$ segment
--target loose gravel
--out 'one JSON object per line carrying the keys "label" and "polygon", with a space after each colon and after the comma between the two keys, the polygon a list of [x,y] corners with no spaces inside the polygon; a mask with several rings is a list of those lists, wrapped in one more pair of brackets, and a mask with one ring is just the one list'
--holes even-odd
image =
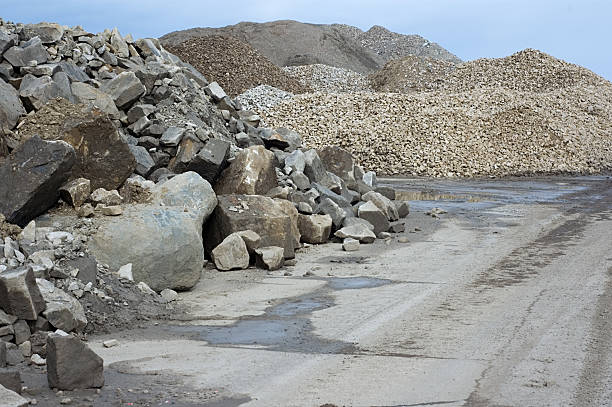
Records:
{"label": "loose gravel", "polygon": [[253,111],[259,114],[264,114],[278,104],[284,101],[291,100],[294,96],[294,94],[268,85],[260,85],[250,89],[237,96],[238,101],[241,103],[244,109]]}
{"label": "loose gravel", "polygon": [[248,44],[232,37],[216,36],[204,36],[190,39],[178,45],[168,47],[170,51],[199,70],[208,80],[218,82],[228,95],[233,97],[249,89],[262,84],[270,85],[294,93],[303,93],[311,90],[287,75],[282,69],[275,65]]}
{"label": "loose gravel", "polygon": [[339,68],[321,64],[286,67],[282,69],[291,77],[297,80],[305,86],[309,87],[315,91],[334,93],[372,92],[373,91],[369,84],[367,77],[361,74],[347,69]]}

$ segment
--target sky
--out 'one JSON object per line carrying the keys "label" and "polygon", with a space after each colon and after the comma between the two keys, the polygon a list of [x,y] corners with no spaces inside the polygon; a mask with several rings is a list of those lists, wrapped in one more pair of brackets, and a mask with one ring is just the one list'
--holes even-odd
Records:
{"label": "sky", "polygon": [[504,57],[526,48],[535,48],[561,59],[584,66],[612,81],[612,1],[608,0],[403,0],[381,0],[373,1],[351,0],[249,0],[217,1],[177,0],[109,0],[98,1],[76,0],[28,0],[22,1],[0,0],[0,17],[13,22],[34,23],[43,21],[56,22],[69,26],[80,25],[92,33],[116,26],[122,34],[132,33],[133,37],[157,37],[172,31],[195,27],[218,27],[245,21],[263,22],[284,19],[320,24],[339,23],[353,25],[365,30],[374,25],[381,25],[395,32],[406,34],[418,34],[439,44],[464,60]]}

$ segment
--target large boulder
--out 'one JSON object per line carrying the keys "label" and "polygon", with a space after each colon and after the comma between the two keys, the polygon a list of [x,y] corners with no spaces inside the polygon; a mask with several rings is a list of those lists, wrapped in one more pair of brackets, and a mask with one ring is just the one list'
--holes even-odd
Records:
{"label": "large boulder", "polygon": [[219,195],[218,199],[219,203],[204,228],[204,241],[206,250],[209,253],[230,234],[241,231],[252,230],[261,237],[261,246],[276,246],[283,247],[285,258],[294,258],[295,238],[293,230],[291,217],[272,199],[268,197],[255,195]]}
{"label": "large boulder", "polygon": [[134,72],[126,71],[121,73],[103,85],[102,90],[112,98],[117,108],[121,109],[129,105],[145,93],[146,89]]}
{"label": "large boulder", "polygon": [[391,200],[379,193],[374,191],[370,191],[362,195],[362,201],[370,201],[374,204],[384,213],[388,220],[395,221],[399,219],[399,216],[397,208]]}
{"label": "large boulder", "polygon": [[262,195],[266,193],[271,189],[278,185],[275,168],[277,164],[276,157],[273,152],[267,150],[262,146],[254,146],[243,150],[237,155],[235,159],[223,173],[215,186],[215,190],[219,195],[233,194]]}
{"label": "large boulder", "polygon": [[60,329],[66,332],[77,331],[82,331],[88,322],[83,308],[79,301],[71,295],[58,288],[52,283],[47,280],[41,279],[36,279],[36,283],[46,305],[43,315],[53,327]]}
{"label": "large boulder", "polygon": [[390,227],[390,223],[385,214],[384,214],[373,202],[369,201],[359,206],[358,211],[358,217],[367,221],[374,226],[374,233],[377,235],[382,232],[387,232]]}
{"label": "large boulder", "polygon": [[37,110],[50,100],[59,97],[65,96],[56,82],[49,76],[36,77],[30,74],[26,74],[22,79],[19,90],[19,94],[21,99],[29,110]]}
{"label": "large boulder", "polygon": [[204,255],[202,239],[202,226],[217,204],[217,200],[210,184],[193,172],[187,172],[156,186],[153,191],[153,203],[127,207],[121,217],[105,220],[94,236],[89,248],[98,261],[110,265],[113,270],[131,262],[134,280],[144,282],[157,292],[167,288],[182,290],[190,288],[198,281],[204,262]]}
{"label": "large boulder", "polygon": [[99,388],[104,385],[103,360],[84,343],[79,339],[71,335],[52,333],[47,338],[47,376],[49,387],[64,390],[68,390],[94,388]]}
{"label": "large boulder", "polygon": [[312,244],[318,244],[325,243],[329,238],[332,228],[332,219],[330,215],[322,215],[318,214],[308,215],[299,214],[298,221],[299,230],[301,235],[301,241]]}
{"label": "large boulder", "polygon": [[348,151],[338,146],[327,146],[317,151],[319,156],[324,165],[327,169],[329,171],[336,175],[346,182],[347,187],[353,189],[357,186],[355,177],[354,175],[355,165],[353,157]]}
{"label": "large boulder", "polygon": [[196,172],[213,185],[214,184],[225,167],[226,168],[230,150],[230,143],[220,139],[209,139],[206,143],[200,150],[191,160],[187,166],[187,170]]}
{"label": "large boulder", "polygon": [[0,134],[7,132],[15,127],[20,116],[25,115],[26,112],[19,98],[19,93],[9,84],[5,82],[0,77]]}
{"label": "large boulder", "polygon": [[59,197],[59,189],[68,179],[72,168],[75,162],[75,152],[71,145],[62,141],[45,141],[36,136],[25,141],[4,160],[0,162],[0,211],[6,218],[8,222],[24,226],[37,216],[45,211],[56,203]]}
{"label": "large boulder", "polygon": [[113,119],[120,119],[120,114],[113,100],[109,95],[98,89],[86,83],[80,82],[72,82],[71,87],[71,91],[77,102],[86,106],[89,108],[95,108],[109,115]]}
{"label": "large boulder", "polygon": [[350,226],[343,227],[343,228],[335,232],[335,236],[343,239],[348,238],[352,238],[358,240],[362,243],[372,243],[376,240],[376,235],[366,226],[362,224],[357,223]]}
{"label": "large boulder", "polygon": [[282,267],[284,263],[284,249],[280,247],[274,246],[269,246],[256,249],[255,250],[256,265],[257,267],[269,270],[276,270]]}
{"label": "large boulder", "polygon": [[300,231],[298,225],[298,216],[299,214],[293,203],[285,199],[275,198],[273,199],[285,213],[290,217],[291,223],[291,236],[293,240],[293,244],[295,249],[301,248],[300,239]]}
{"label": "large boulder", "polygon": [[0,400],[2,400],[3,406],[8,407],[26,407],[31,404],[29,400],[21,396],[17,393],[0,385]]}
{"label": "large boulder", "polygon": [[60,24],[43,22],[42,23],[32,24],[25,24],[23,27],[22,34],[25,40],[29,40],[35,37],[39,37],[42,43],[47,44],[51,44],[56,42],[60,40],[64,33],[64,29]]}
{"label": "large boulder", "polygon": [[36,64],[40,64],[44,63],[49,59],[49,55],[40,38],[34,37],[21,46],[14,46],[9,49],[2,55],[14,68],[30,66],[34,60]]}
{"label": "large boulder", "polygon": [[228,236],[216,247],[211,251],[211,256],[216,268],[222,271],[227,271],[235,269],[246,269],[249,265],[249,253],[245,242],[241,236],[237,233],[233,233]]}
{"label": "large boulder", "polygon": [[30,267],[22,267],[12,270],[6,271],[0,274],[0,308],[9,314],[13,315],[21,319],[35,321],[39,313],[45,310],[45,303],[40,292],[35,280],[33,272]]}

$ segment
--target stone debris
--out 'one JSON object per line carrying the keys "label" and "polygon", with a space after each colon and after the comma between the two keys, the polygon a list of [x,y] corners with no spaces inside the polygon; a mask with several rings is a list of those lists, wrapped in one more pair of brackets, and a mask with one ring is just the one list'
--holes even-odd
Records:
{"label": "stone debris", "polygon": [[367,76],[350,70],[321,64],[315,64],[313,65],[291,66],[282,68],[286,73],[300,82],[300,83],[316,92],[333,93],[346,93],[369,92],[373,91],[369,83]]}

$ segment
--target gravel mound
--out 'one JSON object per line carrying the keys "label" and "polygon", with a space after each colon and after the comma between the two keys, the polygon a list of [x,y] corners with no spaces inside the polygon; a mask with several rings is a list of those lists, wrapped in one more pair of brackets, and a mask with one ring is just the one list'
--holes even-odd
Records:
{"label": "gravel mound", "polygon": [[350,26],[342,26],[346,33],[354,38],[364,47],[372,51],[380,57],[383,63],[403,57],[411,55],[436,59],[453,63],[461,63],[462,61],[456,56],[437,44],[429,41],[418,35],[406,35],[393,32],[381,26],[375,25],[366,32],[360,30],[356,30]]}
{"label": "gravel mound", "polygon": [[269,126],[283,126],[301,133],[307,146],[318,147],[338,145],[350,150],[364,167],[389,175],[460,176],[490,176],[571,173],[609,173],[612,169],[612,85],[571,87],[548,92],[527,92],[498,88],[476,89],[458,93],[440,92],[424,92],[408,95],[383,93],[361,94],[332,94],[316,93],[296,96],[294,100],[277,105],[264,116]]}
{"label": "gravel mound", "polygon": [[189,39],[179,45],[170,47],[170,51],[183,60],[188,62],[201,72],[208,80],[218,82],[225,91],[232,97],[236,96],[250,88],[263,84],[270,85],[294,93],[300,93],[310,90],[292,78],[246,43],[232,37],[214,36],[207,36]]}
{"label": "gravel mound", "polygon": [[244,109],[255,111],[256,113],[263,114],[281,102],[292,99],[294,94],[282,90],[268,85],[259,85],[259,86],[252,88],[237,96],[238,101],[241,103]]}
{"label": "gravel mound", "polygon": [[372,89],[366,76],[346,69],[319,64],[300,66],[288,67],[282,68],[286,73],[297,80],[304,85],[309,87],[315,91],[334,93],[372,92]]}
{"label": "gravel mound", "polygon": [[558,59],[535,49],[526,49],[505,58],[495,59],[481,59],[457,65],[425,58],[408,57],[387,63],[380,71],[371,75],[370,80],[375,90],[383,92],[397,92],[406,93],[422,91],[442,90],[454,92],[461,92],[480,88],[499,87],[512,90],[531,92],[546,92],[569,87],[582,86],[606,86],[609,82],[584,68]]}

